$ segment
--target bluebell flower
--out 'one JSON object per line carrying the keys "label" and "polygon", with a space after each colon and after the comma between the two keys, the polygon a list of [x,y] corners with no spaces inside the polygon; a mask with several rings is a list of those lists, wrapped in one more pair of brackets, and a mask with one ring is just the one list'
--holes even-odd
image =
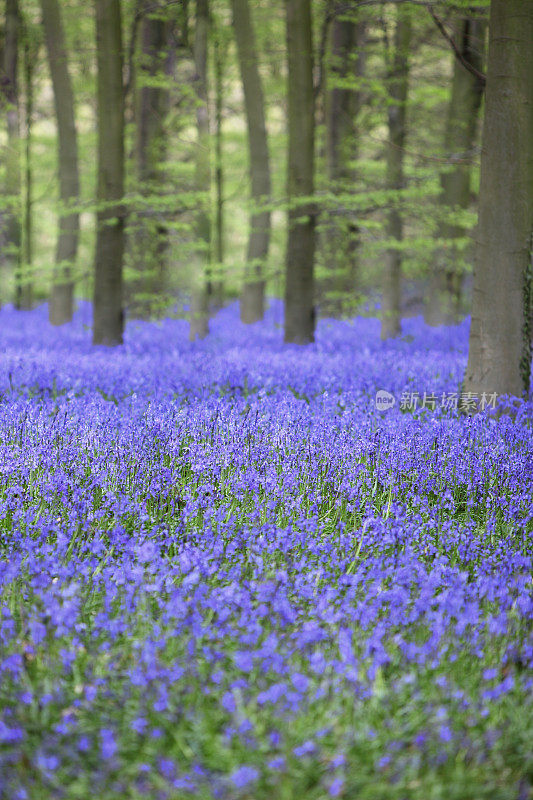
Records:
{"label": "bluebell flower", "polygon": [[254,767],[246,765],[239,767],[232,772],[230,776],[230,780],[236,788],[241,789],[249,786],[252,784],[256,783],[259,778],[259,770]]}

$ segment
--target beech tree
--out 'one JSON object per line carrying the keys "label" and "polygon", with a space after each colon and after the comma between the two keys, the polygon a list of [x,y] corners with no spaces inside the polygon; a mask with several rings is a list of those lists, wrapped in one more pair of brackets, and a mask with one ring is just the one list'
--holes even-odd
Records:
{"label": "beech tree", "polygon": [[164,3],[154,3],[150,0],[141,0],[139,12],[141,16],[140,29],[140,50],[136,80],[137,95],[135,152],[136,160],[136,176],[140,194],[145,198],[138,214],[131,246],[136,276],[131,307],[134,314],[143,317],[149,317],[154,302],[161,293],[163,285],[165,254],[167,247],[167,227],[162,213],[155,212],[149,201],[150,196],[160,198],[165,185],[165,164],[167,140],[166,118],[170,103],[170,92],[167,80],[171,57],[171,36],[172,18]]}
{"label": "beech tree", "polygon": [[245,103],[248,137],[249,162],[252,208],[250,215],[250,227],[244,279],[240,301],[240,315],[243,322],[252,323],[262,318],[264,313],[264,295],[265,283],[263,272],[269,248],[271,219],[269,209],[261,209],[261,205],[269,202],[271,190],[270,164],[265,115],[265,108],[262,83],[258,67],[257,49],[249,4],[248,0],[232,0],[233,22]]}
{"label": "beech tree", "polygon": [[530,301],[533,216],[533,4],[529,0],[492,0],[490,10],[486,97],[482,143],[479,212],[468,362],[463,387],[465,391],[520,395],[529,389],[531,357]]}
{"label": "beech tree", "polygon": [[314,341],[315,320],[314,299],[315,211],[313,199],[314,185],[314,139],[315,135],[313,71],[313,44],[310,0],[286,0],[286,27],[288,70],[288,226],[285,273],[285,305],[284,340],[288,343],[305,344]]}
{"label": "beech tree", "polygon": [[61,15],[58,0],[41,0],[42,19],[54,97],[54,105],[57,124],[58,166],[61,207],[59,217],[59,225],[52,287],[48,306],[50,323],[60,325],[71,320],[73,313],[74,285],[72,270],[77,254],[79,234],[79,213],[71,208],[79,201],[79,178],[77,137],[73,94],[70,76]]}
{"label": "beech tree", "polygon": [[34,197],[33,186],[34,182],[33,145],[34,103],[35,76],[39,69],[39,55],[41,43],[39,26],[27,14],[23,19],[23,63],[25,98],[24,129],[25,146],[24,151],[24,185],[23,214],[22,259],[29,279],[25,281],[23,303],[29,309],[33,306],[34,282],[33,264],[34,242],[34,216],[33,211]]}
{"label": "beech tree", "polygon": [[[455,56],[452,86],[445,131],[444,150],[448,163],[441,176],[441,192],[439,203],[444,214],[468,208],[471,201],[471,176],[479,113],[484,87],[482,71],[486,33],[486,20],[467,18],[458,18],[456,26],[459,34],[454,38],[462,60]],[[425,320],[432,325],[457,322],[459,318],[463,273],[458,264],[462,255],[454,242],[465,237],[465,227],[458,222],[445,219],[438,225],[437,238],[446,242],[434,252],[430,276],[430,284],[425,311]]]}
{"label": "beech tree", "polygon": [[7,146],[5,150],[5,166],[4,193],[7,207],[3,220],[3,242],[5,263],[15,274],[16,287],[15,304],[20,307],[23,305],[23,294],[21,270],[21,197],[20,142],[19,91],[19,60],[18,56],[21,22],[18,0],[6,0],[5,9],[5,22],[3,48],[3,72],[1,84],[3,106],[6,114],[7,130]]}
{"label": "beech tree", "polygon": [[[358,82],[364,73],[365,57],[366,21],[359,18],[356,8],[348,8],[340,0],[336,0],[330,12],[335,14],[330,27],[330,44],[325,97],[326,149],[327,178],[332,193],[348,194],[352,191],[356,177],[354,164],[358,151],[357,121],[361,105],[362,95]],[[335,312],[353,308],[356,287],[358,231],[357,219],[353,211],[337,206],[329,216],[325,233],[325,252],[329,276],[324,287],[326,298],[325,307]]]}
{"label": "beech tree", "polygon": [[212,290],[212,282],[210,273],[211,249],[211,222],[209,210],[209,195],[211,180],[207,70],[209,18],[209,0],[196,0],[196,10],[195,31],[193,51],[195,68],[195,83],[197,99],[196,117],[197,129],[196,167],[195,183],[197,191],[203,195],[199,202],[199,206],[196,216],[196,234],[199,246],[198,271],[192,297],[189,337],[191,341],[207,336],[209,329],[209,301]]}
{"label": "beech tree", "polygon": [[97,56],[97,110],[98,150],[97,229],[94,276],[93,311],[93,343],[111,346],[123,343],[124,317],[122,303],[122,277],[124,246],[124,120],[123,61],[120,0],[95,0]]}
{"label": "beech tree", "polygon": [[[225,256],[224,182],[223,129],[224,92],[225,88],[224,75],[227,64],[227,39],[226,32],[221,22],[217,20],[215,27],[213,47],[215,98],[215,177],[216,199],[215,250],[215,259],[218,269],[222,269]],[[215,291],[219,289],[219,296],[215,298],[216,305],[221,308],[223,301],[223,281],[217,279]]]}
{"label": "beech tree", "polygon": [[[387,188],[392,192],[401,191],[404,187],[404,172],[403,168],[409,72],[409,52],[412,32],[411,11],[407,5],[398,5],[396,12],[397,16],[394,39],[394,47],[389,66],[387,78],[389,97],[388,113],[387,172]],[[403,236],[403,220],[401,210],[401,198],[397,195],[393,198],[391,193],[391,207],[388,213],[386,231],[390,245],[386,254],[382,301],[381,339],[385,339],[399,335],[401,331],[401,270],[402,256],[400,246]]]}

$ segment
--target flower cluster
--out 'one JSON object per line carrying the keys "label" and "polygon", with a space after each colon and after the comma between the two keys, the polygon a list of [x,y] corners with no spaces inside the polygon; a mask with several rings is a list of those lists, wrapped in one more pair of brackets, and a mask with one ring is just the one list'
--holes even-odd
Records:
{"label": "flower cluster", "polygon": [[190,345],[183,320],[128,324],[125,345],[112,351],[90,347],[89,308],[82,305],[73,323],[56,332],[44,324],[45,310],[0,314],[0,797],[33,800],[40,798],[203,798],[340,797],[443,796],[442,787],[453,787],[450,796],[529,797],[531,772],[527,745],[533,719],[532,560],[533,404],[526,401],[509,413],[462,415],[453,407],[408,414],[397,406],[381,414],[371,400],[384,384],[395,394],[432,385],[437,396],[457,392],[466,361],[467,325],[428,331],[420,320],[406,321],[406,339],[382,344],[375,319],[319,323],[317,344],[304,348],[282,346],[280,305],[273,302],[265,322],[244,329],[233,306],[218,314],[208,340]]}

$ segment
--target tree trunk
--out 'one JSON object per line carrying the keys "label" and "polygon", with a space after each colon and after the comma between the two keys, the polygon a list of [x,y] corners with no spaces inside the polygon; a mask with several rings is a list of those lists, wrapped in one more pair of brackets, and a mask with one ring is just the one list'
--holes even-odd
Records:
{"label": "tree trunk", "polygon": [[194,44],[195,79],[196,93],[198,100],[196,114],[198,142],[196,154],[196,189],[203,193],[204,197],[197,215],[196,232],[200,247],[199,251],[197,283],[193,290],[189,336],[191,341],[207,337],[209,330],[209,302],[212,292],[212,283],[210,266],[211,260],[211,222],[209,210],[209,196],[211,180],[207,78],[207,66],[209,19],[209,9],[208,0],[196,0],[196,24]]}
{"label": "tree trunk", "polygon": [[137,81],[136,171],[139,190],[146,200],[138,214],[132,241],[133,261],[136,274],[129,311],[135,316],[149,317],[154,309],[154,300],[160,298],[164,283],[164,265],[166,252],[168,248],[168,232],[164,213],[155,214],[148,208],[150,196],[160,197],[164,189],[165,181],[166,134],[165,121],[170,105],[169,88],[165,83],[170,55],[171,22],[168,9],[149,0],[142,0],[141,8],[142,18],[140,36],[141,50]]}
{"label": "tree trunk", "polygon": [[[406,117],[409,71],[409,52],[412,28],[410,8],[400,5],[397,9],[397,19],[395,31],[394,51],[388,77],[389,96],[388,117],[388,130],[386,183],[389,191],[399,193],[404,187],[403,163],[404,159],[404,143],[406,135]],[[386,258],[382,302],[381,338],[385,339],[397,336],[401,331],[401,251],[398,247],[390,246],[386,253]],[[390,200],[391,208],[389,212],[386,230],[388,239],[397,241],[399,245],[403,237],[403,223],[400,198],[397,194],[394,199]]]}
{"label": "tree trunk", "polygon": [[519,396],[529,389],[531,360],[529,302],[531,286],[531,254],[533,222],[533,47],[533,3],[522,0],[492,0],[489,25],[489,43],[485,111],[482,144],[479,212],[468,362],[463,390],[479,394],[485,392]]}
{"label": "tree trunk", "polygon": [[97,65],[98,69],[97,86],[98,151],[97,230],[95,260],[93,314],[93,343],[111,346],[122,343],[124,320],[122,304],[122,275],[124,244],[124,212],[123,208],[124,180],[124,100],[122,78],[123,57],[121,29],[121,13],[119,0],[95,0],[96,12]]}
{"label": "tree trunk", "polygon": [[32,213],[33,197],[32,143],[32,134],[34,99],[33,79],[35,62],[38,54],[39,45],[32,47],[27,21],[25,25],[24,58],[25,92],[25,187],[24,210],[23,262],[30,278],[26,283],[20,301],[21,308],[32,308],[33,286],[32,264],[33,260],[33,217]]}
{"label": "tree trunk", "polygon": [[215,95],[215,128],[214,133],[215,147],[215,187],[216,201],[214,247],[214,256],[215,266],[213,271],[211,291],[211,303],[213,309],[218,310],[224,306],[224,200],[223,193],[224,185],[223,150],[223,101],[224,83],[223,79],[226,50],[221,23],[217,21],[214,36],[214,73]]}
{"label": "tree trunk", "polygon": [[79,201],[79,179],[77,137],[75,121],[74,102],[61,15],[58,0],[41,0],[42,19],[53,89],[58,138],[58,164],[61,208],[52,288],[48,308],[50,322],[54,325],[61,325],[71,320],[73,314],[74,284],[72,270],[76,260],[79,235],[79,213],[71,209]]}
{"label": "tree trunk", "polygon": [[241,291],[240,306],[241,321],[245,323],[253,323],[263,318],[264,312],[264,294],[265,288],[264,269],[269,250],[271,223],[270,211],[260,209],[270,201],[271,189],[270,169],[263,88],[258,66],[257,50],[249,0],[232,0],[233,20],[244,99],[248,133],[249,166],[250,176],[252,209],[249,222],[249,235],[243,286]]}
{"label": "tree trunk", "polygon": [[[215,80],[215,149],[216,173],[215,177],[216,191],[216,234],[215,255],[217,264],[221,270],[224,260],[224,183],[223,160],[223,117],[224,83],[223,79],[225,54],[221,39],[220,22],[217,27],[214,44]],[[223,298],[219,297],[220,305]]]}
{"label": "tree trunk", "polygon": [[[445,134],[445,154],[448,161],[448,168],[441,176],[441,189],[440,204],[443,212],[469,208],[471,191],[470,180],[478,117],[484,87],[482,81],[464,67],[458,59],[454,57],[454,73]],[[460,225],[443,221],[438,227],[437,238],[447,240],[445,247],[439,247],[434,254],[429,291],[425,311],[426,322],[432,325],[457,323],[460,313],[461,291],[463,274],[458,265],[461,259],[461,252],[453,245],[453,241],[465,237],[465,229]],[[464,60],[472,65],[478,72],[482,73],[486,24],[484,20],[467,19],[460,19],[460,35],[458,43]]]}
{"label": "tree trunk", "polygon": [[[329,186],[332,192],[340,195],[352,191],[356,175],[354,164],[357,154],[357,118],[361,105],[361,94],[356,81],[364,74],[365,64],[364,46],[366,37],[366,22],[358,21],[355,9],[350,16],[338,14],[331,23],[330,42],[330,54],[325,107],[326,135],[326,160]],[[328,221],[325,233],[325,254],[329,275],[324,287],[325,301],[321,306],[335,314],[342,313],[346,305],[348,312],[352,310],[355,296],[357,265],[358,227],[352,211],[337,205]],[[351,80],[355,85],[349,86]]]}
{"label": "tree trunk", "polygon": [[15,305],[19,308],[22,291],[21,258],[21,192],[19,95],[18,78],[18,49],[20,30],[20,14],[18,0],[6,0],[6,10],[4,40],[4,55],[2,89],[4,107],[6,111],[7,125],[7,146],[5,150],[5,177],[4,192],[8,208],[4,218],[4,251],[6,265],[15,272]]}
{"label": "tree trunk", "polygon": [[286,0],[286,23],[288,66],[288,198],[289,202],[285,281],[285,305],[284,342],[302,344],[313,342],[315,326],[314,289],[315,220],[316,214],[313,200],[314,184],[314,127],[313,50],[310,0]]}

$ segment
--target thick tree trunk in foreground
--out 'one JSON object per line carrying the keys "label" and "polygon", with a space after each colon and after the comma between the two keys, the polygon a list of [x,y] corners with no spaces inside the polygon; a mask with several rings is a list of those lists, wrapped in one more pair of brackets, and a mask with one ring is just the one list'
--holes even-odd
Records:
{"label": "thick tree trunk in foreground", "polygon": [[48,307],[50,323],[60,325],[71,320],[73,314],[74,282],[72,276],[72,268],[76,260],[79,235],[79,216],[78,212],[66,213],[67,209],[79,200],[79,180],[77,138],[72,87],[68,67],[68,63],[63,28],[58,0],[41,0],[42,18],[53,90],[58,137],[58,164],[61,208],[52,288]]}
{"label": "thick tree trunk in foreground", "polygon": [[123,61],[120,4],[119,0],[96,0],[97,76],[98,149],[97,232],[95,260],[93,313],[93,343],[111,346],[122,343],[124,322],[122,303],[122,276],[124,245],[124,213],[122,204],[124,191],[124,99],[122,79],[122,65]]}
{"label": "thick tree trunk in foreground", "polygon": [[245,109],[248,132],[249,166],[253,209],[250,216],[250,228],[244,280],[240,302],[240,310],[241,320],[246,323],[252,323],[262,318],[264,313],[264,266],[268,253],[270,239],[271,219],[269,210],[259,210],[262,204],[269,203],[271,191],[270,168],[263,89],[258,67],[257,49],[249,4],[249,0],[232,0],[233,20],[240,70],[245,102]]}
{"label": "thick tree trunk in foreground", "polygon": [[[471,172],[479,111],[484,88],[481,80],[465,68],[458,59],[454,57],[454,74],[446,127],[444,147],[449,167],[441,176],[441,190],[440,205],[444,211],[469,208],[471,192]],[[465,236],[465,229],[459,224],[441,222],[437,232],[437,238],[448,240],[444,247],[439,247],[434,254],[429,291],[425,311],[425,321],[432,325],[457,322],[460,314],[461,291],[463,275],[456,263],[461,260],[461,254],[452,242]],[[460,36],[455,38],[464,60],[481,73],[483,69],[483,60],[486,25],[484,20],[461,19],[459,23]]]}
{"label": "thick tree trunk in foreground", "polygon": [[20,14],[18,0],[6,0],[6,9],[3,54],[2,99],[6,114],[7,128],[7,145],[5,149],[5,168],[4,193],[8,207],[3,219],[4,229],[4,249],[5,262],[15,273],[15,304],[19,307],[22,288],[21,263],[21,192],[19,95],[18,78],[18,49],[20,29]]}
{"label": "thick tree trunk in foreground", "polygon": [[[361,105],[361,92],[356,82],[364,74],[365,64],[364,46],[366,35],[366,23],[358,20],[355,9],[350,17],[339,15],[331,22],[329,67],[326,96],[326,158],[329,184],[332,192],[341,194],[352,191],[356,175],[353,163],[357,156],[357,118]],[[352,210],[336,206],[325,232],[325,256],[330,276],[324,287],[326,298],[325,307],[336,313],[342,313],[346,305],[348,311],[353,309],[355,295],[357,268],[358,226]]]}
{"label": "thick tree trunk in foreground", "polygon": [[470,392],[521,395],[529,388],[531,357],[529,304],[531,284],[531,253],[533,218],[533,3],[522,0],[492,0],[489,27],[489,44],[485,111],[482,144],[479,216],[468,361],[463,389]]}
{"label": "thick tree trunk in foreground", "polygon": [[[164,161],[166,154],[166,135],[165,122],[170,103],[169,89],[165,82],[168,71],[171,25],[168,9],[149,0],[142,0],[142,18],[140,34],[141,51],[137,80],[136,174],[140,193],[147,198],[151,196],[160,197],[164,189],[165,181]],[[136,276],[130,310],[134,316],[149,317],[157,300],[161,295],[164,282],[164,264],[168,241],[168,234],[163,213],[154,214],[153,210],[143,206],[138,216],[132,241],[133,259]]]}
{"label": "thick tree trunk in foreground", "polygon": [[306,344],[314,341],[315,320],[314,299],[315,211],[313,200],[314,182],[314,106],[312,30],[310,0],[286,0],[286,22],[288,65],[288,196],[289,202],[285,281],[285,305],[284,338],[286,343]]}
{"label": "thick tree trunk in foreground", "polygon": [[209,15],[208,0],[196,0],[196,24],[194,44],[195,80],[198,103],[196,113],[198,141],[196,155],[196,189],[205,195],[197,214],[196,229],[197,238],[202,248],[199,253],[197,283],[193,290],[189,336],[191,341],[207,337],[209,330],[209,300],[212,290],[212,282],[210,272],[211,255],[210,251],[211,239],[211,223],[209,209],[209,194],[211,182],[208,100],[207,91],[207,70]]}

